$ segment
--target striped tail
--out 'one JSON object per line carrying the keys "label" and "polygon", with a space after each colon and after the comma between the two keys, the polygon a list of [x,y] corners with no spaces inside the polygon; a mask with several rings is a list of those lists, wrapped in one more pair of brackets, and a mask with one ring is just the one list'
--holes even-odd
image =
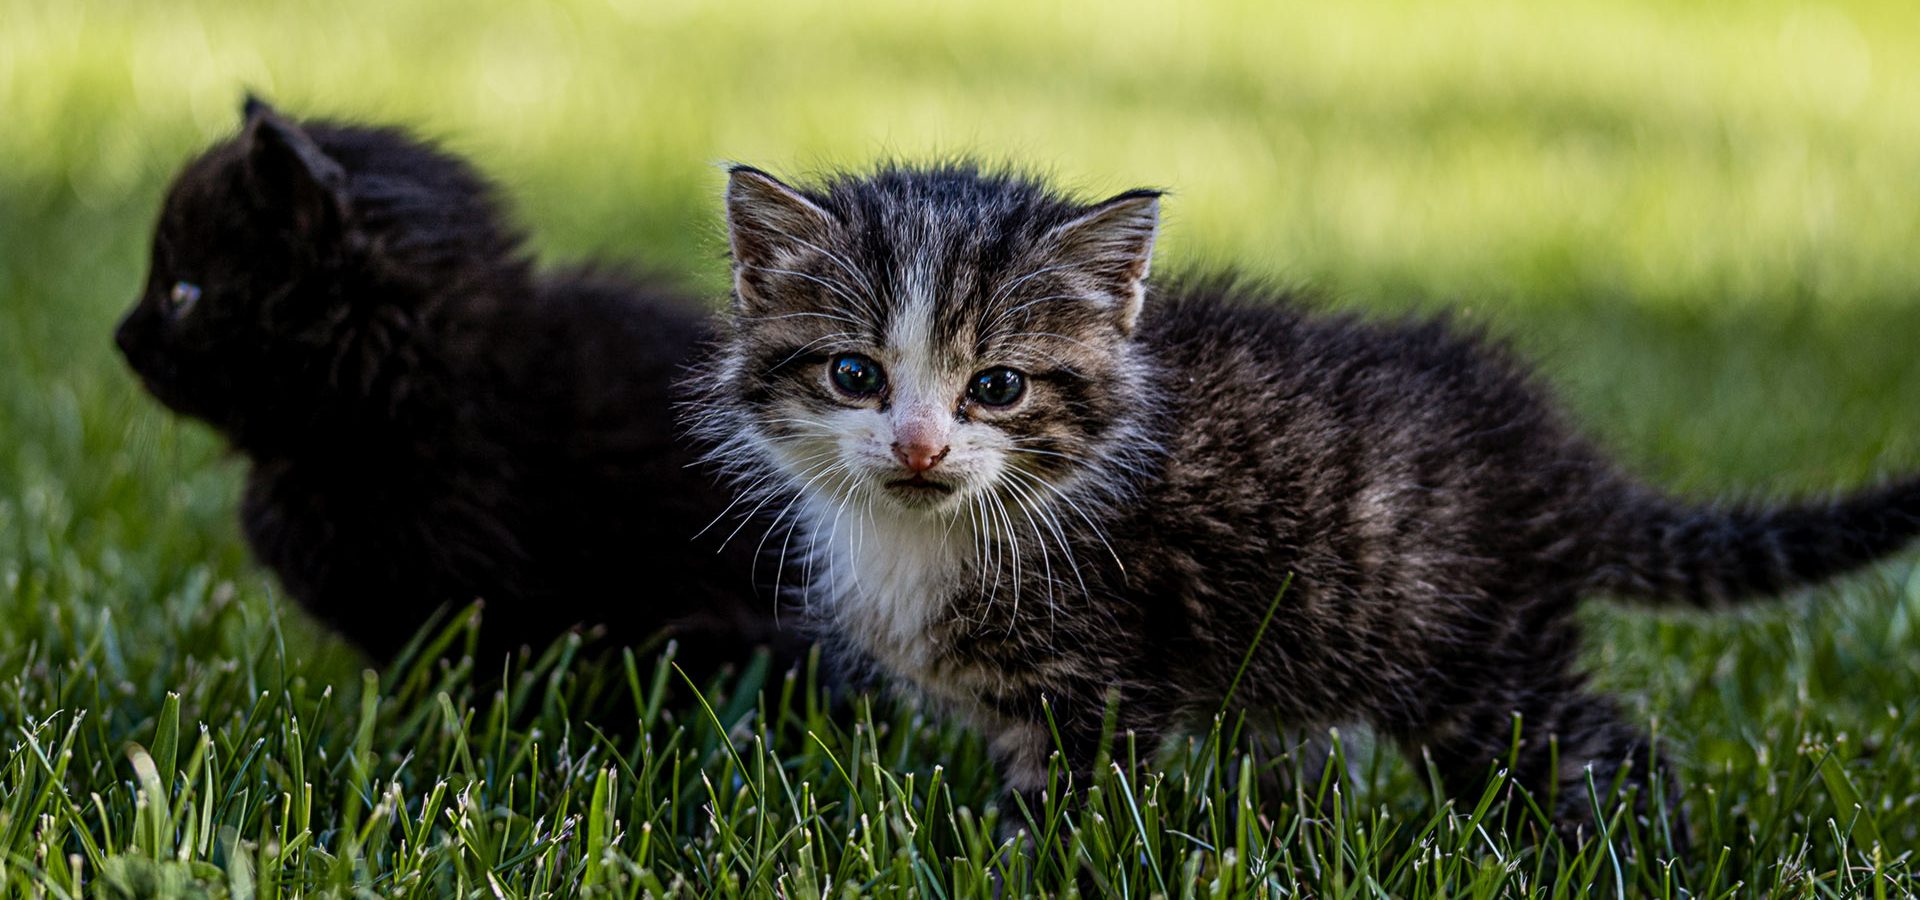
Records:
{"label": "striped tail", "polygon": [[1858,570],[1906,547],[1920,532],[1920,478],[1911,478],[1826,502],[1752,508],[1685,507],[1666,500],[1643,497],[1624,506],[1612,520],[1611,537],[1602,542],[1591,587],[1618,596],[1654,602],[1713,607],[1772,596]]}

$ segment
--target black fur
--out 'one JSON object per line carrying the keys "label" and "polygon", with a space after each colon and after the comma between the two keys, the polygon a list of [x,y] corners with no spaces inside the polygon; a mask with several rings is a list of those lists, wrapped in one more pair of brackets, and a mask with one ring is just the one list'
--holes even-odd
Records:
{"label": "black fur", "polygon": [[[483,600],[482,661],[528,644],[537,649],[576,625],[606,625],[618,641],[638,645],[664,629],[683,643],[681,659],[698,672],[743,659],[761,644],[795,655],[802,645],[776,629],[770,569],[756,583],[752,547],[740,543],[717,555],[721,534],[693,539],[728,503],[673,432],[670,390],[692,348],[709,336],[704,311],[670,288],[606,272],[535,270],[498,209],[492,188],[463,161],[392,129],[289,120],[250,100],[243,132],[190,162],[175,180],[159,218],[147,286],[118,329],[117,343],[148,389],[170,408],[213,425],[252,463],[241,517],[249,544],[295,599],[378,659],[389,659],[437,609]],[[200,294],[182,311],[170,298],[181,281]]]}
{"label": "black fur", "polygon": [[[1587,821],[1585,769],[1604,787],[1632,759],[1629,784],[1647,784],[1646,738],[1577,671],[1579,600],[1603,592],[1692,604],[1740,601],[1837,576],[1904,547],[1920,529],[1920,481],[1910,480],[1833,503],[1731,511],[1668,498],[1619,471],[1573,428],[1534,377],[1494,343],[1442,320],[1381,323],[1314,312],[1295,295],[1214,278],[1156,282],[1130,307],[1147,271],[1156,209],[1150,192],[1082,205],[1021,177],[948,166],[833,178],[817,189],[792,189],[753,169],[736,170],[729,192],[736,311],[695,385],[707,398],[696,424],[721,464],[770,505],[792,507],[790,544],[810,561],[809,603],[838,647],[986,730],[1012,790],[1038,789],[1055,726],[1081,779],[1097,755],[1107,701],[1117,699],[1118,727],[1146,743],[1207,725],[1283,584],[1293,579],[1232,703],[1297,728],[1359,723],[1435,761],[1448,789],[1473,796],[1494,765],[1506,766],[1572,829]],[[872,397],[836,391],[821,364],[848,352],[909,374]],[[967,375],[998,365],[1029,372],[1028,396],[1006,409],[982,410],[964,393]],[[887,442],[939,440],[942,461],[914,480],[888,458]],[[1508,759],[1515,715],[1523,726],[1517,758]]]}

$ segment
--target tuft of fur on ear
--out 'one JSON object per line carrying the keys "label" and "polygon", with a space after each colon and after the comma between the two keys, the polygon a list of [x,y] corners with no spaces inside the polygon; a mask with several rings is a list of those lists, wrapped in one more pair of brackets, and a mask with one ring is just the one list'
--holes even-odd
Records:
{"label": "tuft of fur on ear", "polygon": [[1053,229],[1048,236],[1059,259],[1073,267],[1097,289],[1115,299],[1118,326],[1130,335],[1141,313],[1158,222],[1160,191],[1142,189],[1124,192],[1098,204],[1084,214]]}
{"label": "tuft of fur on ear", "polygon": [[296,234],[311,238],[330,237],[345,225],[348,207],[346,170],[328,156],[300,126],[285,119],[265,103],[249,95],[243,109],[247,116],[244,136],[246,180],[256,199],[265,208],[286,213]]}
{"label": "tuft of fur on ear", "polygon": [[736,304],[749,309],[767,300],[762,289],[769,270],[790,269],[794,261],[814,252],[828,240],[835,217],[806,196],[761,170],[738,164],[729,170],[729,182],[725,197],[730,250],[733,262]]}

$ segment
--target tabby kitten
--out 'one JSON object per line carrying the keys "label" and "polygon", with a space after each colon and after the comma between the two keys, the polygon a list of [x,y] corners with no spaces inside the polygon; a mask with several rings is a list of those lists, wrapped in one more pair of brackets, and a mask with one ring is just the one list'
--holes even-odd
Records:
{"label": "tabby kitten", "polygon": [[1526,369],[1486,342],[1436,321],[1383,324],[1309,312],[1295,295],[1205,280],[1147,284],[1160,197],[1140,190],[1086,205],[1017,175],[946,165],[888,168],[796,189],[750,167],[734,168],[726,194],[734,284],[732,317],[693,386],[705,395],[696,427],[755,504],[789,512],[771,541],[805,564],[805,597],[834,644],[983,729],[1012,791],[1039,790],[1056,740],[1082,785],[1100,748],[1107,703],[1143,745],[1208,725],[1270,609],[1277,612],[1230,704],[1298,728],[1360,723],[1435,763],[1450,791],[1475,797],[1493,764],[1507,765],[1516,714],[1525,728],[1511,773],[1576,830],[1585,817],[1585,769],[1603,786],[1624,771],[1628,784],[1646,784],[1645,737],[1576,670],[1578,600],[1595,592],[1707,607],[1773,594],[1841,574],[1900,549],[1920,528],[1920,480],[1831,502],[1773,508],[1715,508],[1671,499],[1623,474],[1577,433]]}
{"label": "tabby kitten", "polygon": [[716,556],[723,532],[692,540],[730,501],[674,435],[671,385],[710,327],[702,309],[670,289],[609,274],[536,270],[495,203],[494,190],[464,162],[393,129],[293,121],[250,99],[242,131],[186,165],[170,189],[157,225],[147,285],[116,333],[120,348],[149,391],[168,407],[218,428],[252,464],[240,517],[251,548],[295,599],[378,659],[389,659],[437,609],[483,600],[482,667],[497,670],[500,652],[527,645],[539,648],[576,624],[605,624],[621,642],[641,643],[663,628],[682,642],[682,660],[700,670],[747,657],[758,644],[797,654],[802,644],[775,628],[771,569],[755,575],[753,545],[741,541]]}

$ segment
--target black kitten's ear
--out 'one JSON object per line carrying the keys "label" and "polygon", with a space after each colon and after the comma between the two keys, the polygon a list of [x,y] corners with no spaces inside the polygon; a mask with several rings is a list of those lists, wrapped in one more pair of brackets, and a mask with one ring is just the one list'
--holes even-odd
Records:
{"label": "black kitten's ear", "polygon": [[1160,191],[1134,190],[1114,196],[1076,218],[1053,229],[1049,235],[1059,259],[1093,282],[1093,288],[1113,298],[1121,330],[1130,334],[1140,315],[1158,222]]}
{"label": "black kitten's ear", "polygon": [[249,123],[257,117],[275,112],[270,104],[256,95],[251,90],[245,94],[241,110],[243,121]]}
{"label": "black kitten's ear", "polygon": [[327,155],[301,127],[282,118],[264,103],[250,97],[246,108],[248,119],[244,135],[246,180],[256,199],[267,209],[289,215],[296,233],[315,238],[332,236],[344,223],[348,209],[346,173],[340,164]]}
{"label": "black kitten's ear", "polygon": [[734,166],[730,171],[726,202],[730,249],[733,261],[737,303],[748,307],[765,302],[764,289],[770,269],[789,269],[793,260],[815,252],[829,240],[834,217],[803,194],[762,171],[746,166]]}

